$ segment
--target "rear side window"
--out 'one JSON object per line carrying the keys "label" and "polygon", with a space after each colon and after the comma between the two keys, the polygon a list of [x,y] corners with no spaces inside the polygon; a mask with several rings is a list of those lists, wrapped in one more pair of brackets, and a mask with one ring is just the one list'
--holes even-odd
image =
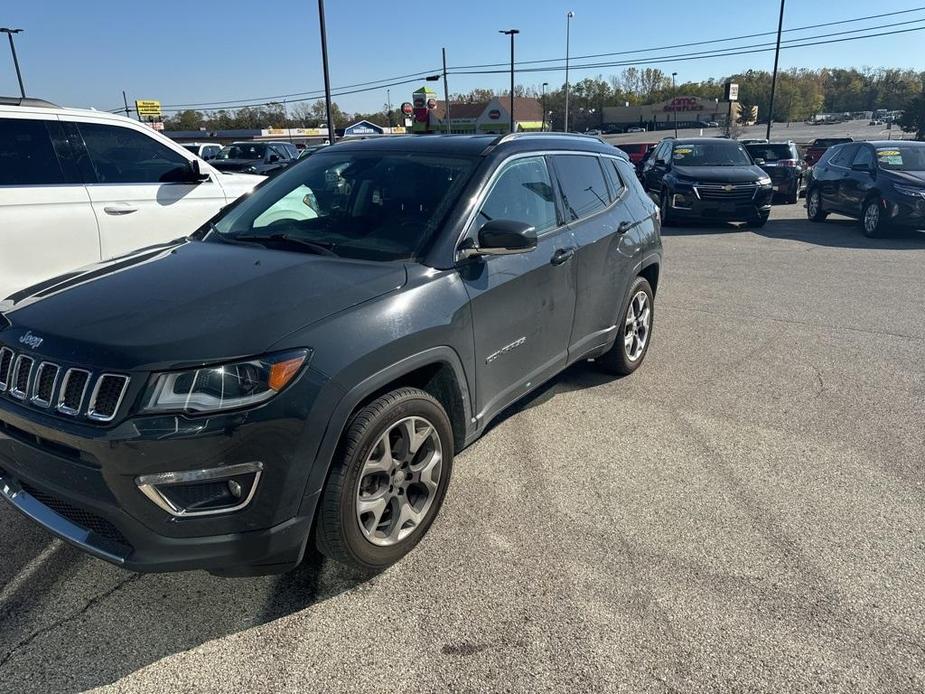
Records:
{"label": "rear side window", "polygon": [[602,164],[610,186],[611,194],[611,201],[614,201],[621,196],[625,188],[624,184],[617,169],[617,160],[606,157],[602,159]]}
{"label": "rear side window", "polygon": [[87,123],[79,123],[78,127],[84,141],[99,183],[153,183],[183,181],[188,162],[183,156],[150,137],[131,128]]}
{"label": "rear side window", "polygon": [[831,159],[830,164],[838,166],[849,166],[857,149],[857,145],[846,145],[842,146],[839,146],[838,150],[834,153]]}
{"label": "rear side window", "polygon": [[593,214],[607,207],[609,203],[609,196],[602,169],[596,156],[570,155],[554,155],[554,159],[558,182],[564,205],[566,221],[575,221]]}
{"label": "rear side window", "polygon": [[860,146],[858,151],[852,162],[852,165],[862,165],[870,168],[874,168],[874,158],[873,151],[870,147],[864,146]]}
{"label": "rear side window", "polygon": [[65,178],[53,146],[46,121],[27,119],[0,119],[0,185],[45,185],[66,183]]}

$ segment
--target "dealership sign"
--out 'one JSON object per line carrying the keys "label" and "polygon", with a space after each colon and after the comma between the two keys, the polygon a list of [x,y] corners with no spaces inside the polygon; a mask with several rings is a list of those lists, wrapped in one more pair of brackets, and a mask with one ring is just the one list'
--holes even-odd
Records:
{"label": "dealership sign", "polygon": [[149,120],[160,120],[162,114],[160,101],[156,100],[135,100],[136,113],[140,119]]}

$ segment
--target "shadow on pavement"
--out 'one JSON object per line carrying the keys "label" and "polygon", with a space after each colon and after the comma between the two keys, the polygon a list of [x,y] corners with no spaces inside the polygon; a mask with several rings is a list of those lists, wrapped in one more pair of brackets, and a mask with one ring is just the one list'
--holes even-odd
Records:
{"label": "shadow on pavement", "polygon": [[360,574],[311,552],[297,569],[280,576],[233,579],[216,578],[203,572],[146,575],[129,573],[92,558],[42,532],[34,533],[30,523],[11,509],[0,506],[0,556],[12,553],[30,560],[17,560],[18,573],[7,572],[0,593],[0,690],[19,692],[75,692],[109,684],[165,657],[203,645],[208,642],[283,618],[353,589],[373,578],[376,574]]}

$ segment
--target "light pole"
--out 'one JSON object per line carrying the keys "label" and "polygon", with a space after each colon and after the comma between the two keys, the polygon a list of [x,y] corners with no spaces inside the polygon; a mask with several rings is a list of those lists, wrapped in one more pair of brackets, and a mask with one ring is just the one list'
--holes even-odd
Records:
{"label": "light pole", "polygon": [[785,0],[781,0],[780,7],[779,21],[775,54],[774,66],[773,70],[768,119],[766,134],[766,139],[770,142],[773,117],[773,112],[777,78],[778,72],[778,68],[779,54],[784,13]]}
{"label": "light pole", "polygon": [[26,95],[16,52],[13,38],[13,34],[20,33],[24,30],[16,28],[0,27],[0,33],[6,33],[8,37],[13,60],[17,76],[22,98],[25,99]]}
{"label": "light pole", "polygon": [[323,65],[323,74],[325,89],[326,117],[329,134],[329,144],[333,144],[336,140],[336,134],[334,124],[332,117],[332,105],[328,61],[324,0],[318,0],[320,31]]}
{"label": "light pole", "polygon": [[499,33],[505,34],[510,36],[511,55],[510,86],[510,132],[513,133],[515,127],[514,104],[514,82],[515,78],[514,73],[514,36],[519,33],[519,29],[509,29],[507,30],[499,30]]}
{"label": "light pole", "polygon": [[387,116],[390,130],[393,126],[393,121],[392,108],[390,94],[390,89],[387,89]]}
{"label": "light pole", "polygon": [[[676,139],[678,135],[677,126],[677,105],[676,103],[672,105],[674,116],[674,135]],[[676,97],[675,88],[675,80],[678,72],[672,72],[672,95],[673,101]]]}
{"label": "light pole", "polygon": [[546,91],[548,86],[548,82],[544,82],[542,85],[542,108],[543,112],[542,123],[542,131],[545,132],[546,130]]}
{"label": "light pole", "polygon": [[567,16],[566,56],[565,65],[565,100],[564,123],[564,132],[568,132],[569,108],[569,58],[570,36],[570,21],[576,14],[572,11],[568,11]]}

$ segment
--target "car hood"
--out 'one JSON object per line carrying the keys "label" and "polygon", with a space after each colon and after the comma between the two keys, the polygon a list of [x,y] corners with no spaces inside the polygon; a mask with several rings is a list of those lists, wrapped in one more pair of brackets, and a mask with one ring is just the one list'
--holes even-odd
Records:
{"label": "car hood", "polygon": [[220,171],[241,171],[247,168],[252,167],[258,168],[264,166],[264,161],[257,159],[227,159],[217,160],[213,159],[209,163]]}
{"label": "car hood", "polygon": [[765,172],[757,166],[718,166],[714,167],[704,166],[674,166],[673,170],[677,175],[693,179],[699,182],[722,183],[753,183],[765,176]]}
{"label": "car hood", "polygon": [[19,340],[29,332],[42,340],[39,352],[43,357],[86,366],[119,370],[152,370],[202,362],[212,362],[264,353],[282,337],[333,314],[400,288],[406,281],[406,270],[402,264],[356,261],[231,244],[185,240],[151,248],[51,280],[13,295],[0,305],[0,341],[20,349]]}
{"label": "car hood", "polygon": [[925,171],[880,171],[887,179],[896,183],[920,187],[925,187]]}

